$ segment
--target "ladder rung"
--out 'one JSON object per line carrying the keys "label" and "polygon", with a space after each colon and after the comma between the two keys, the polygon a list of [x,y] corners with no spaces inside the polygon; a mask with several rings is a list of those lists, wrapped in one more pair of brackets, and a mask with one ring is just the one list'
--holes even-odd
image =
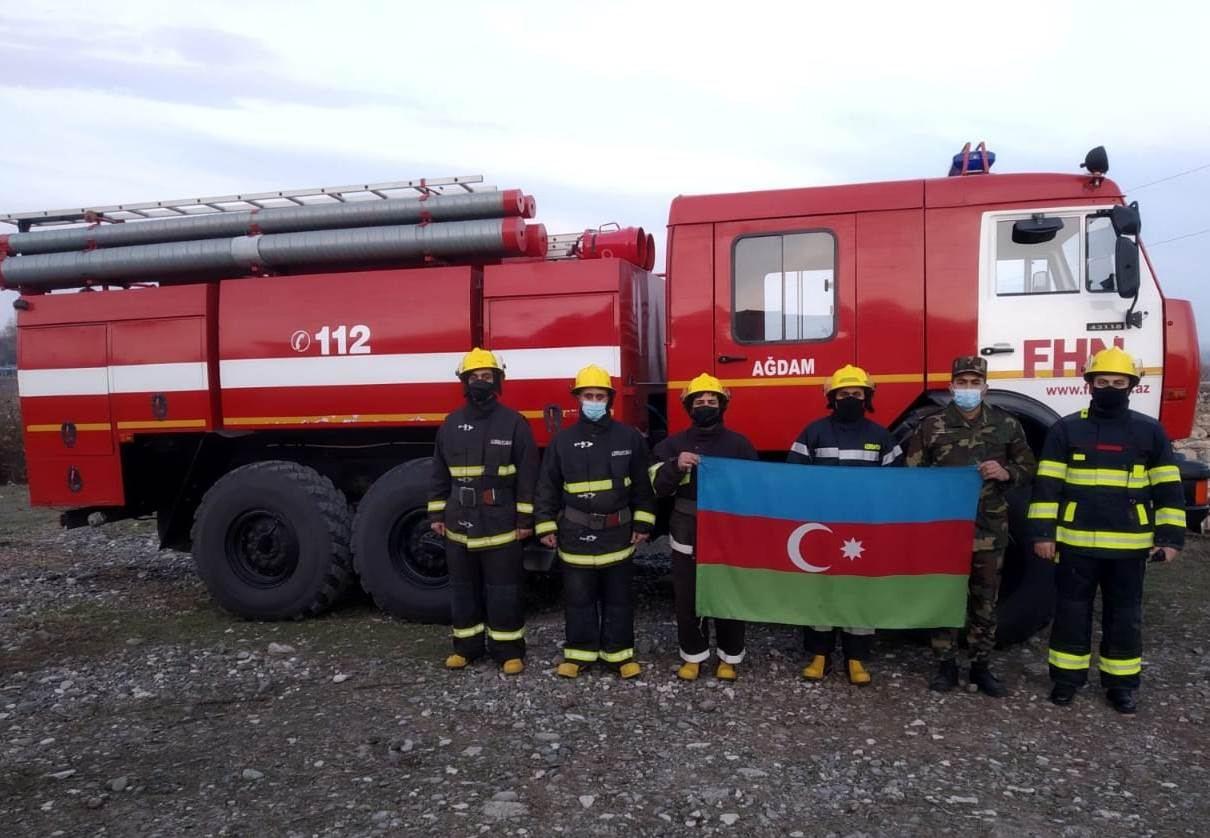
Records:
{"label": "ladder rung", "polygon": [[133,218],[155,218],[164,216],[147,214],[146,210],[165,210],[178,214],[205,214],[209,212],[226,212],[243,211],[253,207],[264,207],[267,201],[282,201],[304,206],[322,199],[344,203],[353,200],[387,199],[393,197],[390,193],[407,192],[432,195],[446,194],[446,189],[462,192],[491,191],[496,187],[483,185],[483,175],[449,177],[278,191],[90,207],[4,214],[0,214],[0,222],[17,225],[23,222],[30,226],[78,223],[84,221],[87,214],[95,214],[115,221]]}

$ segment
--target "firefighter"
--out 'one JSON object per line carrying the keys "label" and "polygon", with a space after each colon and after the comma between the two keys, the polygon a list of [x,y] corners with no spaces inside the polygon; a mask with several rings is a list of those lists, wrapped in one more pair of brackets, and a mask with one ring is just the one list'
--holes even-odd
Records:
{"label": "firefighter", "polygon": [[[830,414],[807,425],[792,445],[786,461],[793,464],[875,467],[902,465],[902,452],[887,430],[865,415],[873,410],[872,400],[875,384],[863,368],[845,364],[823,384]],[[842,650],[845,658],[847,675],[852,684],[862,686],[870,684],[871,676],[864,664],[870,658],[874,629],[862,627],[845,627],[840,629]],[[811,661],[802,671],[803,679],[821,681],[831,669],[836,630],[831,626],[813,626],[804,628],[804,644]]]}
{"label": "firefighter", "polygon": [[612,420],[611,412],[615,391],[610,375],[599,366],[590,365],[578,371],[571,389],[579,404],[580,421],[556,434],[547,448],[538,481],[536,507],[536,531],[545,546],[556,548],[563,567],[566,639],[558,675],[575,679],[586,665],[599,660],[617,668],[621,678],[632,678],[641,672],[634,653],[633,555],[637,544],[646,541],[655,522],[653,494],[647,471],[649,460],[646,442],[637,430]]}
{"label": "firefighter", "polygon": [[506,675],[518,675],[524,668],[525,645],[522,603],[523,540],[533,534],[533,498],[538,469],[537,448],[527,421],[517,412],[499,403],[506,370],[493,353],[476,347],[465,355],[456,372],[462,382],[466,405],[450,413],[437,432],[428,510],[432,530],[445,538],[447,564],[450,578],[454,653],[445,660],[446,668],[462,669],[489,650]]}
{"label": "firefighter", "polygon": [[1182,548],[1186,523],[1181,479],[1166,432],[1156,420],[1128,409],[1130,392],[1141,379],[1135,361],[1124,350],[1114,347],[1095,353],[1083,374],[1091,389],[1091,406],[1055,422],[1047,435],[1028,513],[1036,556],[1056,563],[1057,604],[1049,642],[1049,671],[1053,684],[1050,700],[1058,706],[1070,706],[1078,689],[1085,684],[1091,661],[1091,627],[1093,602],[1099,586],[1102,598],[1102,628],[1098,667],[1108,703],[1121,714],[1135,714],[1141,667],[1142,590],[1146,560],[1171,561]]}
{"label": "firefighter", "polygon": [[[1005,494],[1009,489],[1027,484],[1036,470],[1036,461],[1017,419],[985,402],[987,383],[987,362],[979,356],[960,356],[953,360],[951,378],[952,401],[942,410],[923,419],[908,440],[906,460],[908,466],[977,466],[983,481],[978,505],[972,554],[967,607],[967,639],[971,659],[969,684],[990,697],[1007,696],[1007,688],[990,670],[990,657],[994,646],[996,623],[995,610],[1004,553],[1008,538],[1008,506]],[[958,687],[957,649],[958,630],[950,628],[935,629],[931,644],[940,666],[928,685],[932,691],[946,692]]]}
{"label": "firefighter", "polygon": [[[696,616],[696,564],[695,560],[697,483],[695,469],[702,455],[757,460],[757,452],[746,437],[724,426],[724,415],[731,396],[718,379],[705,372],[691,381],[682,394],[682,403],[692,422],[691,428],[662,441],[656,446],[650,471],[652,484],[658,497],[675,496],[670,525],[670,543],[680,655],[683,661],[676,675],[685,681],[698,679],[701,664],[710,657],[708,618]],[[745,625],[743,621],[715,618],[719,664],[714,672],[717,679],[732,681],[737,677],[736,667],[745,656]]]}

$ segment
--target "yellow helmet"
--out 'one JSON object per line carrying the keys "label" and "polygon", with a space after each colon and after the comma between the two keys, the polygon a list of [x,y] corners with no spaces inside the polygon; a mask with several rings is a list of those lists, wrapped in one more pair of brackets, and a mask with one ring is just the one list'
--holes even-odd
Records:
{"label": "yellow helmet", "polygon": [[491,351],[476,347],[464,355],[456,370],[456,374],[459,378],[466,373],[479,369],[492,369],[504,374],[504,366]]}
{"label": "yellow helmet", "polygon": [[1132,378],[1133,384],[1137,384],[1142,375],[1142,368],[1133,357],[1122,349],[1114,346],[1102,350],[1094,354],[1085,365],[1084,374],[1085,381],[1091,381],[1097,374],[1122,375]]}
{"label": "yellow helmet", "polygon": [[693,379],[682,392],[681,398],[682,402],[688,400],[701,393],[714,393],[726,400],[730,400],[730,391],[724,387],[721,381],[708,373],[703,372]]}
{"label": "yellow helmet", "polygon": [[864,388],[872,393],[875,388],[875,384],[865,370],[854,365],[848,364],[835,371],[831,377],[826,381],[824,386],[825,394],[829,395],[835,390],[852,387]]}
{"label": "yellow helmet", "polygon": [[577,374],[571,388],[571,392],[575,393],[576,391],[587,388],[600,388],[615,392],[610,374],[603,368],[593,363],[581,369]]}

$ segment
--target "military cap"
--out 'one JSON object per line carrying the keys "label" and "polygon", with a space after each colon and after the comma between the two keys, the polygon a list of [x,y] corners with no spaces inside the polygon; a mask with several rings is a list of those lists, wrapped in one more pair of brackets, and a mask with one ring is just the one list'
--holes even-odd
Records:
{"label": "military cap", "polygon": [[986,379],[987,375],[987,363],[985,359],[976,355],[957,356],[953,361],[952,365],[951,378],[955,378],[960,375],[966,373],[970,373],[978,375]]}

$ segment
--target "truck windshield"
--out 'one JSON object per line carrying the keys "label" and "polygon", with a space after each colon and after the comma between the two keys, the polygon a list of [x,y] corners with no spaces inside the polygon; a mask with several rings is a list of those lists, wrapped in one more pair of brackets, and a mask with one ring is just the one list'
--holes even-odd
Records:
{"label": "truck windshield", "polygon": [[996,294],[1003,295],[1079,293],[1079,269],[1080,217],[1062,217],[1063,227],[1051,241],[1034,244],[1021,244],[1013,241],[1012,233],[1015,220],[1002,220],[997,223]]}
{"label": "truck windshield", "polygon": [[997,242],[995,272],[996,294],[1000,296],[1079,293],[1081,285],[1089,293],[1115,292],[1115,237],[1110,218],[1085,215],[1062,216],[1063,227],[1051,241],[1034,244],[1020,244],[1012,240],[1013,218],[997,221]]}

